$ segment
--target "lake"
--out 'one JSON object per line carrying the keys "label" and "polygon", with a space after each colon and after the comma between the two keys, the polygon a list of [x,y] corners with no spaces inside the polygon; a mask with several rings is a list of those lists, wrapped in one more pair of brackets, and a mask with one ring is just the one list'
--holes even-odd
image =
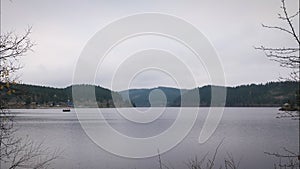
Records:
{"label": "lake", "polygon": [[[202,144],[198,144],[198,138],[209,108],[200,108],[197,119],[190,133],[176,146],[165,153],[161,154],[161,161],[170,168],[181,169],[187,168],[186,163],[197,156],[200,160],[206,153],[211,158],[217,146],[223,141],[218,151],[216,162],[217,167],[223,163],[227,153],[231,153],[236,162],[240,161],[240,168],[247,169],[260,169],[273,168],[274,164],[278,162],[278,159],[265,154],[264,152],[282,152],[283,147],[298,153],[299,149],[299,121],[288,118],[275,118],[278,112],[277,108],[225,108],[223,116],[220,123],[215,131],[208,141]],[[63,150],[62,157],[52,164],[52,168],[77,169],[150,169],[159,168],[159,163],[158,156],[139,159],[124,158],[110,153],[104,150],[94,143],[86,134],[78,121],[74,109],[69,113],[63,113],[61,109],[15,109],[10,111],[16,115],[16,120],[19,127],[18,134],[21,137],[29,136],[33,140],[39,142],[44,141],[44,145],[53,150],[57,148]],[[166,108],[164,113],[154,122],[147,124],[140,124],[131,122],[123,118],[113,109],[101,109],[108,123],[115,129],[128,136],[144,138],[159,134],[172,125],[177,116],[178,108]],[[100,120],[91,119],[87,118],[86,122],[90,123],[90,127],[101,127],[104,122]],[[92,109],[85,109],[87,116]],[[133,149],[141,149],[144,147],[130,147]],[[146,108],[139,108],[143,111]]]}

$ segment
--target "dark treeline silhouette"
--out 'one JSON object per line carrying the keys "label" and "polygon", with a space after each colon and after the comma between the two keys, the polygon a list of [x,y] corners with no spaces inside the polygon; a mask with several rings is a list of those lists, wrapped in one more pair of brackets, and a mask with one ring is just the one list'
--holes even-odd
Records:
{"label": "dark treeline silhouette", "polygon": [[[271,82],[264,84],[257,84],[243,85],[235,87],[226,87],[227,92],[226,103],[226,107],[273,107],[280,106],[285,103],[296,104],[297,97],[299,97],[299,83],[295,82]],[[212,86],[203,86],[205,87],[198,88],[200,96],[200,106],[210,106],[211,98],[211,90]],[[180,98],[178,98],[174,101],[174,105],[176,106],[180,105]]]}
{"label": "dark treeline silhouette", "polygon": [[[226,87],[227,92],[226,103],[226,107],[276,107],[281,106],[286,103],[299,106],[299,82],[270,82],[265,84],[257,84],[243,85],[235,87]],[[167,99],[167,106],[174,107],[180,106],[181,99],[181,95],[184,95],[191,91],[198,90],[200,97],[200,104],[190,103],[192,105],[199,105],[205,107],[210,106],[211,102],[211,90],[212,86],[209,85],[190,90],[181,90],[174,88],[165,88],[161,87],[149,89],[137,89],[119,92],[125,100],[124,94],[129,92],[130,101],[138,107],[147,107],[150,105],[149,100],[149,94],[152,90],[159,89],[163,91]],[[218,88],[224,88],[223,86]]]}
{"label": "dark treeline silhouette", "polygon": [[[9,104],[10,108],[32,108],[45,107],[66,106],[73,106],[72,99],[72,87],[74,86],[69,86],[65,88],[59,88],[40,86],[24,84],[15,84],[10,86],[14,91],[11,95],[6,95],[6,99]],[[87,85],[73,85],[81,88],[83,92],[81,94],[82,98],[87,98],[85,90],[91,87],[95,88],[95,94],[97,102],[99,107],[113,107],[112,94],[118,95],[114,92],[112,92],[108,89],[103,88],[99,86]],[[82,104],[88,106],[84,101]],[[1,84],[2,86],[7,84]],[[3,89],[1,92],[5,92]]]}
{"label": "dark treeline silhouette", "polygon": [[[257,84],[243,85],[235,87],[226,87],[227,92],[226,103],[226,107],[276,107],[281,106],[285,103],[299,106],[299,82],[270,82],[265,84]],[[95,95],[99,107],[115,107],[112,97],[114,93],[114,98],[118,98],[118,106],[128,107],[130,102],[136,107],[150,107],[149,96],[152,90],[158,89],[165,93],[167,101],[165,106],[176,107],[180,106],[181,96],[182,95],[186,94],[192,90],[198,90],[200,95],[200,106],[207,107],[205,106],[210,106],[211,100],[211,90],[212,86],[209,85],[189,90],[164,87],[153,88],[149,89],[131,89],[117,93],[101,87],[100,86],[86,85],[74,85],[85,89],[95,87]],[[21,84],[16,84],[11,86],[16,91],[11,95],[6,96],[7,102],[14,106],[10,108],[37,108],[38,106],[42,107],[65,106],[69,103],[72,103],[72,85],[65,88],[58,88]],[[84,92],[79,95],[83,98],[82,102],[82,106],[89,107],[88,100],[83,99],[90,97],[84,95],[88,94]],[[119,101],[123,99],[122,103]],[[3,89],[1,92],[5,92]],[[191,105],[197,105],[196,103]],[[18,91],[23,91],[19,93]]]}

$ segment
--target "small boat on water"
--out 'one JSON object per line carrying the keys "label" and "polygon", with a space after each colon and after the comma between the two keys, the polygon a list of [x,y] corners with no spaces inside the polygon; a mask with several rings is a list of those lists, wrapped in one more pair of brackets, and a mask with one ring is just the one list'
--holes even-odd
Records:
{"label": "small boat on water", "polygon": [[63,110],[61,111],[66,112],[70,112],[71,111],[70,107],[71,109],[73,107],[73,103],[68,99],[67,104],[66,102],[67,106],[68,107],[63,108]]}
{"label": "small boat on water", "polygon": [[65,108],[61,111],[66,112],[70,112],[72,110],[69,108]]}

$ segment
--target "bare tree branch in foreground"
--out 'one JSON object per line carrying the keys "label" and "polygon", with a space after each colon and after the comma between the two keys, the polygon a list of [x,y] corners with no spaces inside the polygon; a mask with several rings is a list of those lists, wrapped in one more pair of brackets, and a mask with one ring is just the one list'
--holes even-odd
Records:
{"label": "bare tree branch in foreground", "polygon": [[281,7],[283,14],[278,14],[278,19],[279,19],[283,21],[287,24],[287,27],[276,26],[272,26],[261,24],[264,28],[277,30],[287,34],[290,38],[294,39],[295,45],[294,47],[285,47],[275,48],[262,46],[258,47],[255,47],[255,49],[262,50],[269,59],[280,63],[280,66],[283,67],[291,69],[290,77],[286,79],[288,80],[299,81],[299,66],[300,62],[299,53],[300,47],[299,35],[296,33],[299,33],[299,30],[295,30],[297,29],[293,23],[294,19],[299,19],[299,17],[300,9],[292,15],[288,14],[288,11],[286,7],[285,0],[281,0],[282,5],[281,6]]}
{"label": "bare tree branch in foreground", "polygon": [[[212,169],[216,168],[216,156],[217,158],[218,151],[223,142],[224,138],[218,145],[215,150],[214,153],[211,158],[208,158],[209,153],[206,153],[200,160],[196,155],[194,159],[191,159],[184,163],[186,164],[187,169]],[[239,168],[240,160],[236,163],[234,159],[232,154],[228,153],[226,158],[224,158],[224,164],[223,164],[225,169],[237,169]],[[173,167],[169,167],[165,164],[162,162],[161,157],[159,152],[158,150],[159,169],[168,169],[172,168],[175,169]],[[221,169],[223,167],[222,165],[218,167],[217,168]]]}
{"label": "bare tree branch in foreground", "polygon": [[299,160],[300,162],[300,154],[297,154],[291,151],[286,148],[282,148],[283,150],[283,152],[279,153],[275,152],[277,153],[263,152],[266,154],[277,158],[278,159],[278,163],[276,164],[274,164],[274,168],[277,169],[277,168],[282,169],[299,169],[300,165]]}
{"label": "bare tree branch in foreground", "polygon": [[1,33],[0,40],[0,82],[7,82],[12,83],[18,78],[14,76],[15,71],[16,72],[23,67],[19,64],[19,59],[23,56],[29,51],[31,50],[34,45],[34,44],[29,38],[30,33],[31,35],[31,28],[29,28],[25,30],[25,34],[21,36],[19,36],[13,33],[14,32]]}
{"label": "bare tree branch in foreground", "polygon": [[14,117],[7,108],[8,101],[8,97],[13,95],[15,98],[15,92],[13,86],[18,78],[15,74],[21,67],[19,63],[19,58],[25,55],[27,51],[31,50],[33,44],[29,38],[31,32],[31,28],[28,28],[23,36],[18,36],[11,32],[1,34],[0,39],[0,130],[0,168],[16,169],[19,168],[30,168],[37,169],[48,168],[52,161],[60,157],[61,152],[56,150],[53,152],[44,147],[42,143],[36,143],[28,138],[22,138],[18,137],[16,133],[18,129],[15,125],[16,123]]}

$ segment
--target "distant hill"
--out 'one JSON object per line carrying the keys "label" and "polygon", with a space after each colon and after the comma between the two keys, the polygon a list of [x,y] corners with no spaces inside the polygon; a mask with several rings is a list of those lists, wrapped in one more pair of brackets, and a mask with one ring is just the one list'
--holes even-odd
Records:
{"label": "distant hill", "polygon": [[[160,87],[148,89],[134,89],[118,92],[111,91],[100,86],[86,85],[75,85],[64,88],[57,88],[23,84],[16,84],[11,86],[15,92],[8,96],[3,88],[0,90],[1,98],[6,100],[9,104],[10,108],[27,108],[60,107],[67,106],[73,103],[72,96],[72,87],[78,87],[82,89],[79,95],[81,100],[75,106],[87,107],[91,107],[95,106],[88,99],[90,95],[86,89],[95,88],[95,94],[98,107],[128,107],[130,102],[137,107],[147,107],[151,106],[149,100],[149,94],[155,90],[161,90],[165,95],[166,100],[167,98],[166,106],[172,107],[185,106],[210,106],[211,90],[212,86],[205,86],[189,90],[166,87]],[[270,82],[265,84],[259,84],[243,85],[235,87],[226,87],[227,93],[226,100],[226,106],[231,107],[270,107],[274,106],[278,107],[287,102],[293,104],[298,101],[299,104],[299,82]],[[186,95],[195,90],[199,92],[200,96],[200,103],[196,103],[195,100],[189,100],[187,105],[180,105],[181,99],[182,96]],[[155,106],[160,106],[161,98],[155,98]],[[112,94],[116,100],[112,101]],[[0,83],[1,86],[6,85]],[[226,88],[224,87],[218,87],[221,88]]]}
{"label": "distant hill", "polygon": [[[42,86],[22,84],[16,84],[11,86],[15,92],[2,98],[2,99],[6,99],[9,104],[10,108],[24,108],[51,107],[68,106],[72,105],[72,87],[78,87],[81,89],[80,96],[83,98],[88,98],[86,90],[87,89],[92,87],[95,88],[95,94],[97,103],[99,107],[114,107],[112,99],[112,94],[114,94],[118,101],[122,100],[121,96],[117,93],[101,87],[100,86],[86,85],[77,85],[69,86],[65,88],[57,88]],[[82,100],[82,103],[76,103],[83,107],[89,107],[89,100]],[[0,90],[1,94],[6,91]]]}
{"label": "distant hill", "polygon": [[[296,101],[296,94],[299,100],[299,82],[270,82],[265,84],[259,84],[243,85],[235,87],[226,87],[227,92],[226,101],[226,107],[271,107],[275,106],[277,107],[287,102],[294,104]],[[138,107],[147,107],[150,105],[149,100],[149,92],[155,89],[160,89],[165,93],[168,100],[167,106],[177,107],[180,106],[181,99],[180,90],[175,88],[159,88],[145,89],[133,89],[125,91],[120,92],[121,96],[125,99],[126,94],[130,96],[130,101]],[[188,105],[192,106],[195,105],[205,106],[210,106],[211,94],[211,90],[212,86],[208,85],[209,86],[205,86],[189,90],[184,90],[183,94],[187,94],[193,90],[198,90],[200,97],[200,103],[195,103],[192,99]]]}
{"label": "distant hill", "polygon": [[[154,90],[158,89],[164,92],[165,95],[167,100],[167,106],[171,106],[175,100],[176,99],[180,96],[180,89],[175,88],[163,87],[156,87],[158,88],[144,89],[132,89],[119,92],[123,99],[124,100],[131,101],[131,103],[137,107],[150,107],[149,96],[150,92]],[[184,93],[188,90],[182,89],[181,92]],[[129,97],[129,100],[128,99]]]}
{"label": "distant hill", "polygon": [[231,87],[227,88],[227,97],[226,106],[282,106],[283,103],[289,102],[293,104],[296,102],[296,97],[298,97],[298,104],[299,102],[299,82],[271,82],[264,85],[263,84],[257,85],[253,84],[249,85],[245,85],[236,87]]}

